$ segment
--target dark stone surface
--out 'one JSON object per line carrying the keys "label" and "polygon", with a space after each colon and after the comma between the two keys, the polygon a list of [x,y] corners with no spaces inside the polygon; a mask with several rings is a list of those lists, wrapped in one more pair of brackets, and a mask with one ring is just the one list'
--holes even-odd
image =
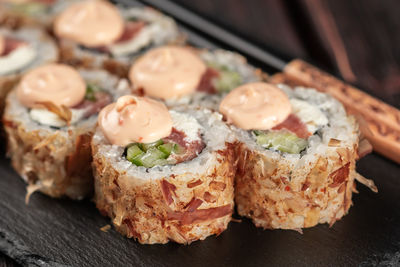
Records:
{"label": "dark stone surface", "polygon": [[100,215],[90,201],[75,202],[66,199],[55,200],[38,193],[33,195],[28,206],[24,204],[25,184],[11,169],[7,160],[0,159],[0,210],[2,215],[0,219],[0,251],[15,259],[20,264],[38,266],[52,266],[62,264],[74,266],[122,266],[126,265],[149,266],[219,266],[223,265],[248,266],[259,266],[267,263],[274,266],[281,265],[354,266],[362,263],[368,265],[383,262],[399,262],[400,236],[400,167],[377,155],[372,154],[361,160],[358,165],[358,171],[364,175],[374,179],[380,191],[378,195],[359,185],[360,194],[354,195],[354,205],[347,216],[330,228],[326,224],[309,229],[305,229],[303,234],[291,231],[257,229],[246,219],[241,223],[231,223],[228,230],[217,237],[210,237],[203,241],[192,243],[189,247],[175,244],[159,245],[141,245],[133,240],[125,238],[112,229],[107,233],[100,231],[101,227],[110,223],[108,219]]}

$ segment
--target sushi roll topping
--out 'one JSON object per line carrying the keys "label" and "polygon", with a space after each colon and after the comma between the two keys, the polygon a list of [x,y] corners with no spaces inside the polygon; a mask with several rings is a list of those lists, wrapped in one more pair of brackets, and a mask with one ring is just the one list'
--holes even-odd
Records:
{"label": "sushi roll topping", "polygon": [[111,4],[102,0],[88,0],[74,3],[73,3],[58,16],[54,23],[54,32],[60,38],[70,40],[80,45],[82,49],[92,50],[93,52],[106,54],[115,57],[121,57],[128,56],[137,52],[144,47],[148,46],[152,43],[158,45],[175,36],[177,30],[174,22],[155,11],[150,9],[135,8],[124,10],[119,10]]}
{"label": "sushi roll topping", "polygon": [[250,130],[266,130],[270,129],[284,121],[288,117],[292,110],[289,99],[280,89],[271,84],[263,83],[248,83],[250,84],[243,85],[230,92],[223,100],[220,105],[220,111],[226,118],[228,123],[232,123],[241,129]]}
{"label": "sushi roll topping", "polygon": [[71,5],[56,18],[54,26],[54,31],[57,36],[60,37],[72,40],[87,47],[95,47],[106,46],[111,44],[118,40],[124,31],[124,22],[117,8],[112,5],[112,4],[102,0],[88,0],[80,2]]}
{"label": "sushi roll topping", "polygon": [[37,51],[30,45],[25,41],[10,37],[6,36],[0,34],[0,75],[5,75],[18,70],[26,66],[34,60],[37,55]]}
{"label": "sushi roll topping", "polygon": [[29,114],[32,119],[40,124],[55,127],[62,127],[76,123],[83,119],[98,113],[101,109],[112,101],[111,95],[95,85],[91,84],[86,85],[86,83],[81,76],[76,70],[69,66],[61,64],[47,64],[32,70],[23,76],[17,88],[17,97],[21,104],[30,109]]}
{"label": "sushi roll topping", "polygon": [[164,104],[158,101],[143,97],[138,97],[127,95],[119,98],[116,103],[111,104],[107,106],[100,112],[98,120],[99,126],[110,143],[121,146],[126,146],[132,143],[150,143],[155,142],[162,138],[169,136],[172,130],[172,121],[170,113]]}
{"label": "sushi roll topping", "polygon": [[61,64],[47,64],[30,71],[24,75],[17,88],[17,95],[19,100],[24,106],[32,108],[40,106],[42,102],[51,102],[58,106],[72,107],[78,105],[84,98],[86,91],[86,85],[84,80],[76,70],[69,66]]}
{"label": "sushi roll topping", "polygon": [[162,99],[172,99],[193,93],[200,81],[206,69],[206,65],[195,53],[191,52],[188,48],[172,46],[166,46],[151,50],[136,61],[131,68],[129,73],[129,77],[136,89],[142,89],[146,95]]}
{"label": "sushi roll topping", "polygon": [[[208,57],[204,58],[201,51],[195,52],[189,48],[172,46],[165,46],[150,50],[132,65],[129,75],[131,81],[138,93],[165,100],[174,100],[178,98],[198,92],[203,92],[209,94],[220,94],[229,92],[243,83],[245,79],[239,71],[225,62],[221,63],[216,58]],[[245,73],[249,69],[245,69]]]}

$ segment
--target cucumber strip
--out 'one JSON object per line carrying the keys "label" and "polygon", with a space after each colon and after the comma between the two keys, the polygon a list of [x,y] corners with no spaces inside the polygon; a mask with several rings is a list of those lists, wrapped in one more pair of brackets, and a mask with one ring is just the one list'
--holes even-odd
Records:
{"label": "cucumber strip", "polygon": [[296,135],[289,132],[268,132],[254,131],[257,143],[265,148],[271,148],[283,152],[293,154],[297,154],[306,148],[308,143],[307,140],[297,137]]}
{"label": "cucumber strip", "polygon": [[185,148],[181,146],[178,144],[174,144],[172,152],[176,154],[183,154],[185,152]]}
{"label": "cucumber strip", "polygon": [[139,155],[144,154],[144,152],[140,149],[138,145],[135,144],[131,146],[127,149],[127,157],[126,155],[127,160],[132,161],[135,157]]}
{"label": "cucumber strip", "polygon": [[161,160],[165,160],[166,163],[166,157],[167,158],[166,154],[156,148],[150,148],[145,154],[141,155],[141,160],[143,164],[143,166],[148,168],[153,167],[158,164],[159,164],[164,161],[159,161]]}
{"label": "cucumber strip", "polygon": [[90,101],[96,101],[95,93],[101,91],[101,88],[94,84],[87,84],[86,89],[85,99],[86,99]]}
{"label": "cucumber strip", "polygon": [[159,146],[158,145],[158,149],[168,156],[170,155],[174,147],[174,144],[172,143],[165,143],[167,144],[163,144]]}
{"label": "cucumber strip", "polygon": [[147,151],[151,148],[160,146],[161,145],[164,143],[161,139],[157,141],[152,143],[143,143],[139,144],[140,148],[144,151],[146,152]]}
{"label": "cucumber strip", "polygon": [[134,164],[138,166],[143,166],[147,168],[151,168],[157,165],[163,166],[161,165],[173,164],[173,162],[167,160],[172,153],[179,154],[184,152],[184,148],[179,145],[175,143],[164,143],[162,139],[157,141],[152,143],[145,144],[141,143],[135,143],[131,145],[127,148],[126,155],[127,160]]}
{"label": "cucumber strip", "polygon": [[144,165],[142,160],[142,156],[145,155],[144,153],[142,154],[140,154],[130,160],[130,162],[136,165],[137,166],[142,166]]}
{"label": "cucumber strip", "polygon": [[235,71],[230,69],[228,66],[219,64],[215,62],[209,62],[207,65],[212,68],[216,70],[218,70],[219,74],[218,78],[214,80],[213,84],[217,91],[221,93],[224,92],[228,92],[242,84],[242,77],[239,73]]}
{"label": "cucumber strip", "polygon": [[220,73],[220,77],[214,81],[214,85],[216,89],[220,92],[228,92],[235,88],[241,84],[242,84],[242,78],[238,72],[227,70],[225,71],[221,71]]}
{"label": "cucumber strip", "polygon": [[45,12],[46,12],[47,8],[48,7],[44,4],[40,3],[25,3],[21,4],[18,4],[13,7],[14,11],[21,13],[25,15],[30,16],[40,15]]}

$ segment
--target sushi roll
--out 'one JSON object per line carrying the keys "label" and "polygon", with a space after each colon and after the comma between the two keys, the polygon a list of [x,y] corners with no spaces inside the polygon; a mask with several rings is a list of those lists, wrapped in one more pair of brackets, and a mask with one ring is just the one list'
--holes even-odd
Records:
{"label": "sushi roll", "polygon": [[256,226],[273,229],[289,229],[298,230],[321,223],[333,224],[347,213],[352,203],[352,193],[355,189],[355,179],[369,183],[372,189],[376,190],[375,186],[356,172],[355,168],[359,138],[359,129],[353,116],[347,116],[343,106],[336,100],[330,96],[311,89],[299,88],[291,89],[286,86],[277,87],[266,83],[251,83],[237,88],[225,97],[220,106],[220,111],[235,131],[240,144],[235,148],[238,159],[237,172],[235,180],[235,200],[239,215],[251,218]]}
{"label": "sushi roll", "polygon": [[0,27],[0,109],[2,112],[4,105],[5,97],[7,94],[16,83],[20,77],[20,75],[31,69],[46,63],[54,62],[58,60],[58,48],[52,39],[41,29],[34,27],[27,27],[16,29],[12,29],[4,27]]}
{"label": "sushi roll", "polygon": [[18,85],[8,94],[3,120],[8,142],[8,155],[11,159],[12,166],[28,184],[27,191],[27,198],[33,192],[38,190],[52,197],[60,197],[64,196],[74,199],[81,199],[93,192],[93,181],[91,167],[91,157],[90,142],[97,120],[98,111],[119,96],[129,92],[128,83],[113,76],[104,71],[75,70],[67,65],[57,64],[48,64],[31,70],[24,75]]}
{"label": "sushi roll", "polygon": [[62,2],[67,2],[62,0],[2,0],[0,3],[0,24],[4,25],[13,26],[19,26],[22,24],[30,24],[47,25],[51,21],[52,15],[52,11],[53,7]]}
{"label": "sushi roll", "polygon": [[129,77],[136,93],[140,95],[145,95],[162,100],[169,106],[187,106],[209,108],[207,109],[218,110],[219,103],[225,94],[240,85],[246,83],[259,81],[263,79],[263,75],[261,71],[251,66],[246,62],[245,58],[235,53],[223,50],[208,51],[188,47],[168,46],[163,46],[149,51],[134,62],[129,72]]}
{"label": "sushi roll", "polygon": [[163,103],[149,98],[129,95],[118,99],[116,103],[106,107],[100,112],[97,129],[92,141],[93,164],[95,181],[95,201],[98,209],[105,215],[109,216],[117,230],[128,237],[134,238],[143,244],[166,243],[171,240],[180,243],[187,244],[197,240],[202,240],[213,234],[218,235],[227,228],[233,209],[235,163],[233,147],[234,136],[222,119],[222,115],[206,110],[168,110]]}
{"label": "sushi roll", "polygon": [[183,41],[184,37],[180,33],[175,22],[170,18],[165,16],[159,12],[148,7],[142,8],[126,8],[115,6],[108,2],[101,0],[87,0],[75,2],[70,4],[61,11],[54,20],[53,31],[59,42],[62,61],[75,66],[89,68],[103,68],[112,73],[121,76],[126,75],[130,62],[143,50],[153,46],[158,46],[169,43],[179,43]]}

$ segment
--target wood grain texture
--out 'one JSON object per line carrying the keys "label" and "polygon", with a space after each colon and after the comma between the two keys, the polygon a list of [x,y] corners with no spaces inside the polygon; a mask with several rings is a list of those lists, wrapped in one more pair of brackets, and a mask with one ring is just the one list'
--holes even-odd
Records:
{"label": "wood grain texture", "polygon": [[400,107],[400,34],[400,17],[398,12],[399,2],[395,0],[378,1],[370,0],[363,1],[361,5],[359,1],[353,0],[347,1],[346,6],[337,1],[329,0],[328,7],[332,12],[335,19],[349,55],[350,63],[358,79],[357,85],[382,98],[393,105]]}
{"label": "wood grain texture", "polygon": [[[259,45],[266,48],[272,48],[272,51],[294,58],[301,58],[318,66],[325,70],[340,75],[340,69],[349,67],[355,77],[346,81],[353,81],[353,85],[367,92],[384,100],[395,107],[400,108],[400,17],[398,13],[398,0],[379,1],[371,0],[360,1],[354,0],[345,1],[327,0],[297,0],[271,1],[253,0],[245,2],[237,0],[231,1],[214,1],[208,0],[202,1],[196,0],[192,1],[174,0],[179,3]],[[315,2],[319,3],[331,20],[327,27],[321,27],[321,17],[324,18],[315,7]],[[331,28],[332,22],[336,30],[339,41],[331,41],[331,33],[327,33]],[[343,59],[343,52],[347,58]],[[345,74],[341,78],[348,78]],[[345,64],[344,68],[339,66]]]}
{"label": "wood grain texture", "polygon": [[307,52],[304,48],[299,37],[296,33],[296,28],[291,23],[284,5],[284,1],[278,0],[271,0],[267,1],[257,0],[246,1],[236,0],[222,0],[218,1],[208,0],[197,0],[193,1],[175,0],[174,1],[201,15],[207,19],[245,38],[253,43],[270,50],[282,56],[297,57],[307,57]]}
{"label": "wood grain texture", "polygon": [[300,82],[300,84],[315,88],[320,91],[330,94],[342,103],[345,107],[348,113],[353,115],[359,119],[360,130],[365,137],[370,141],[373,146],[374,150],[391,159],[400,164],[400,111],[393,107],[355,88],[301,60],[293,60],[284,68],[284,73],[291,78]]}
{"label": "wood grain texture", "polygon": [[[343,1],[329,0],[295,0],[286,7],[290,9],[294,3],[299,7],[302,19],[310,26],[303,30],[312,40],[302,40],[303,45],[311,56],[313,50],[319,51],[321,57],[311,57],[310,59],[319,63],[322,67],[342,74],[342,78],[347,78],[342,70],[346,60],[343,55],[348,58],[350,70],[355,76],[354,85],[373,95],[381,98],[392,105],[400,108],[400,55],[399,51],[400,41],[400,17],[398,13],[398,1],[394,0],[379,1],[367,0],[361,2],[356,0]],[[332,40],[332,28],[322,27],[326,23],[335,27],[338,36]],[[328,58],[329,60],[323,62],[320,58]],[[301,30],[299,22],[296,27]],[[322,8],[316,8],[317,4]]]}

